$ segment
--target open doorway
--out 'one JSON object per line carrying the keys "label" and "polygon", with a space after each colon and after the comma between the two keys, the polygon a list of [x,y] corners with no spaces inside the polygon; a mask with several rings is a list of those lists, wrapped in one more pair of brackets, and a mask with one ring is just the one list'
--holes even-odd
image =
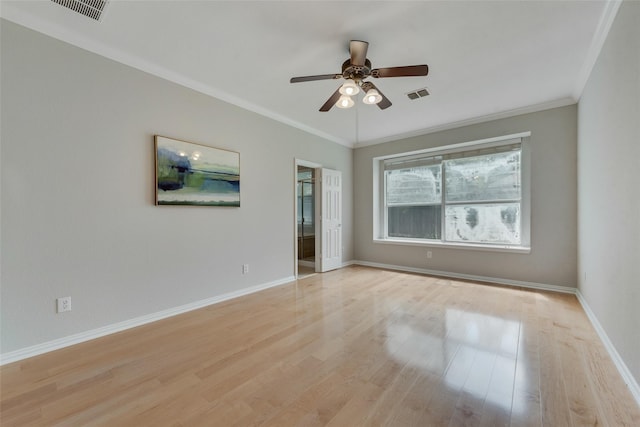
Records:
{"label": "open doorway", "polygon": [[296,186],[297,200],[297,224],[298,260],[298,269],[297,273],[298,277],[309,275],[315,272],[315,264],[316,232],[315,227],[316,223],[315,212],[315,169],[299,165],[297,171],[297,182]]}
{"label": "open doorway", "polygon": [[314,274],[316,271],[316,261],[317,241],[316,237],[317,229],[317,211],[318,205],[317,200],[316,177],[316,168],[320,165],[300,160],[296,160],[296,178],[295,187],[296,191],[295,195],[296,201],[296,240],[295,244],[296,256],[296,260],[295,264],[296,268],[295,275],[299,278]]}

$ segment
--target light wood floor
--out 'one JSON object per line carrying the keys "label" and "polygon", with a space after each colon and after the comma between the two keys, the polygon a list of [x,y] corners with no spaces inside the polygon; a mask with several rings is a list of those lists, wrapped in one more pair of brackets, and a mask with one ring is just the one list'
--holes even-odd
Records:
{"label": "light wood floor", "polygon": [[579,425],[640,426],[640,411],[574,296],[500,287],[359,267],[350,267],[299,281],[2,367],[1,424],[7,427],[16,425],[201,426],[463,426],[562,426]]}

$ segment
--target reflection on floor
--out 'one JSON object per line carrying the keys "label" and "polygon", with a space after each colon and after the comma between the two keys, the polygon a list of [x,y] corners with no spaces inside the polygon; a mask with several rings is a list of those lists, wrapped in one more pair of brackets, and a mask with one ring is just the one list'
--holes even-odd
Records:
{"label": "reflection on floor", "polygon": [[302,279],[311,276],[315,275],[315,269],[312,267],[298,265],[298,279]]}
{"label": "reflection on floor", "polygon": [[53,425],[156,426],[160,425],[217,426],[400,426],[404,427],[459,426],[640,426],[640,409],[574,295],[478,284],[462,281],[355,266],[323,273],[35,357],[0,367],[2,426]]}
{"label": "reflection on floor", "polygon": [[[443,319],[446,330],[444,334],[428,332],[399,318],[407,314],[400,310],[392,313],[393,322],[387,324],[387,333],[390,338],[386,341],[386,352],[400,363],[409,365],[420,371],[431,372],[442,375],[444,384],[451,389],[462,390],[471,398],[483,400],[485,405],[490,405],[502,411],[512,411],[512,417],[521,415],[526,409],[526,393],[511,393],[515,383],[516,387],[527,389],[527,377],[522,375],[519,379],[513,379],[517,363],[519,340],[522,324],[518,321],[490,315],[452,308],[444,308]],[[463,361],[469,370],[455,368],[452,361]],[[521,369],[526,369],[525,362],[521,355]],[[424,357],[415,358],[415,354],[420,354]]]}

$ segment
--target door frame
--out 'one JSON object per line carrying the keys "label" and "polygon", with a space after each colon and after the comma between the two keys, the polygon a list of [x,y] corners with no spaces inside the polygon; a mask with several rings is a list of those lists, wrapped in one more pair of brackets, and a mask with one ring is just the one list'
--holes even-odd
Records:
{"label": "door frame", "polygon": [[[297,216],[298,210],[297,181],[298,166],[301,166],[315,169],[314,177],[315,177],[317,183],[318,173],[318,169],[322,169],[322,165],[317,163],[297,158],[294,158],[294,183],[293,187],[294,207],[294,219],[293,223],[294,229],[294,243],[293,247],[294,267],[294,277],[298,278],[298,231]],[[318,236],[320,224],[318,220],[318,212],[320,204],[318,197],[320,196],[316,186],[314,189],[314,204],[315,210],[314,214],[316,219],[314,224],[315,230],[314,232],[316,236],[315,241],[315,264],[314,268],[316,272],[319,271],[320,266],[319,261],[319,241]]]}

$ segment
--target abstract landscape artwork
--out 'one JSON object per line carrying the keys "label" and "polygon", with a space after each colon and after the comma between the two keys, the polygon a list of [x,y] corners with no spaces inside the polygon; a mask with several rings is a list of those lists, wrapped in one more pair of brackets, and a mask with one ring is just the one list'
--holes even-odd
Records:
{"label": "abstract landscape artwork", "polygon": [[156,205],[187,205],[240,207],[240,157],[239,153],[159,136],[155,136],[156,174]]}

